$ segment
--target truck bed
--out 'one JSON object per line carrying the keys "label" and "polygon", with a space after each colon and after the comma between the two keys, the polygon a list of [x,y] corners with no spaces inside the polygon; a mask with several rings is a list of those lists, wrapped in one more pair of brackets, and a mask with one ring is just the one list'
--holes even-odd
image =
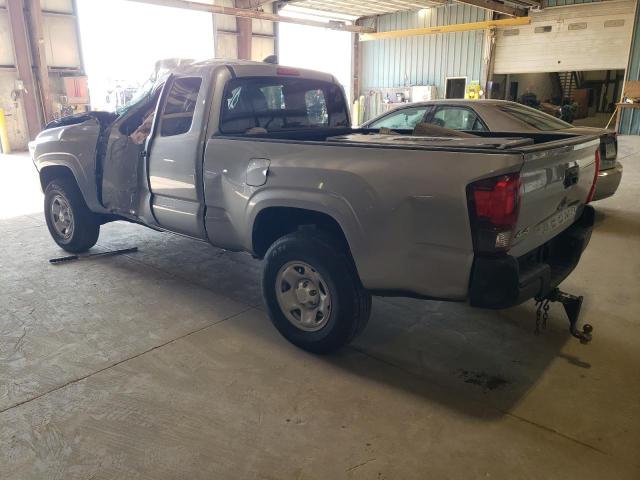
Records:
{"label": "truck bed", "polygon": [[490,132],[473,132],[473,137],[415,136],[411,130],[393,130],[393,134],[381,134],[378,129],[356,128],[348,128],[326,128],[287,130],[247,134],[235,134],[231,135],[217,134],[216,137],[230,138],[256,141],[285,142],[297,143],[302,142],[318,142],[357,146],[361,147],[366,145],[399,148],[446,150],[454,149],[491,151],[492,150],[528,153],[553,148],[570,146],[599,138],[597,134],[589,135],[577,135],[564,132],[547,132],[519,134],[515,137],[512,133]]}
{"label": "truck bed", "polygon": [[345,142],[355,144],[366,144],[373,145],[415,147],[476,148],[483,149],[510,149],[534,144],[533,139],[517,137],[511,138],[456,137],[422,136],[399,134],[361,133],[354,133],[338,136],[328,137],[325,141],[332,142]]}

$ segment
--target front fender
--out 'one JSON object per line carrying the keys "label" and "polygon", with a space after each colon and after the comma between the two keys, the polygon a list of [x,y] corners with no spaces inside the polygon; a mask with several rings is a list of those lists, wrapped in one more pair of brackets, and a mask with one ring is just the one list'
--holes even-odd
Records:
{"label": "front fender", "polygon": [[54,128],[43,131],[37,137],[33,143],[33,161],[39,172],[42,186],[46,188],[46,182],[50,180],[49,169],[55,167],[68,169],[73,176],[90,210],[102,213],[106,212],[98,200],[95,163],[96,159],[96,146],[99,133],[99,124],[94,120],[90,119],[80,124]]}
{"label": "front fender", "polygon": [[81,192],[86,203],[92,211],[101,212],[105,212],[98,200],[95,185],[88,176],[86,171],[80,165],[77,158],[72,155],[61,152],[46,154],[36,158],[36,164],[39,171],[40,181],[43,191],[52,179],[60,176],[60,169],[66,170],[73,177]]}

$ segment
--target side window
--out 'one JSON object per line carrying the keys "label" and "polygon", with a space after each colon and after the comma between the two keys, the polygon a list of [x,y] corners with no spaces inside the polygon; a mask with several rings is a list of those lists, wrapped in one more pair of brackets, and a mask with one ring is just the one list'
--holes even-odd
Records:
{"label": "side window", "polygon": [[413,129],[417,124],[422,122],[427,107],[413,107],[411,108],[405,108],[390,114],[371,124],[369,128],[378,128]]}
{"label": "side window", "polygon": [[198,95],[202,81],[201,77],[181,77],[174,80],[163,106],[160,122],[161,127],[160,132],[160,136],[173,136],[183,134],[189,131],[192,123]]}
{"label": "side window", "polygon": [[482,122],[477,115],[471,109],[462,107],[440,107],[433,116],[430,123],[446,128],[457,130],[469,130],[482,131],[486,130]]}

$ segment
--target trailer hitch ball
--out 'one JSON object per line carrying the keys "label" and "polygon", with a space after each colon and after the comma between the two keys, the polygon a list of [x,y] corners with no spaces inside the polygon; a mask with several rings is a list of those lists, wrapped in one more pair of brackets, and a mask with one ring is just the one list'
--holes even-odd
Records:
{"label": "trailer hitch ball", "polygon": [[592,335],[593,327],[589,324],[585,324],[581,332],[576,330],[571,332],[573,336],[579,339],[581,343],[585,344],[590,342],[592,339]]}
{"label": "trailer hitch ball", "polygon": [[545,318],[549,302],[558,302],[562,304],[570,324],[569,329],[572,336],[578,338],[582,344],[588,344],[592,339],[593,327],[589,324],[585,324],[581,331],[577,327],[577,323],[583,300],[583,296],[575,296],[567,293],[555,288],[544,298],[536,299],[540,305],[544,306],[545,314]]}

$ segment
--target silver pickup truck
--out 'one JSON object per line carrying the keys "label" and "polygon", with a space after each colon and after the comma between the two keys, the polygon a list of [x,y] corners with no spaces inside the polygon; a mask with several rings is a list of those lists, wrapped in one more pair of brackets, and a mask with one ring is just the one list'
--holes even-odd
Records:
{"label": "silver pickup truck", "polygon": [[487,131],[475,136],[407,134],[352,128],[343,89],[330,74],[254,62],[216,61],[183,63],[158,73],[148,88],[119,114],[95,112],[65,118],[47,126],[30,145],[45,196],[45,216],[50,233],[59,246],[70,252],[84,252],[96,244],[101,224],[120,219],[210,242],[215,246],[264,258],[262,281],[265,302],[274,325],[291,342],[313,352],[330,352],[346,344],[364,328],[371,310],[371,295],[396,295],[465,302],[476,307],[502,309],[532,299],[562,300],[556,287],[573,270],[589,240],[593,224],[593,209],[587,205],[593,195],[599,162],[599,137],[542,132],[501,139]]}

